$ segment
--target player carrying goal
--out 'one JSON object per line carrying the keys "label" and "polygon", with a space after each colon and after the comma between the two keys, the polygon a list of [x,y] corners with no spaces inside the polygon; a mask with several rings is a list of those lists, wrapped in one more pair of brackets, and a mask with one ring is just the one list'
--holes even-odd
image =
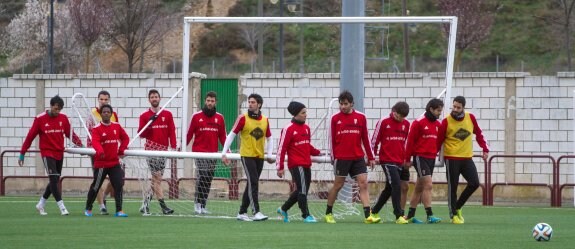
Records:
{"label": "player carrying goal", "polygon": [[[167,151],[169,146],[175,150],[176,148],[176,131],[173,117],[171,112],[165,109],[158,114],[161,108],[159,104],[161,100],[160,93],[154,89],[150,89],[148,95],[148,100],[152,107],[140,115],[138,133],[142,130],[148,122],[152,123],[142,132],[140,136],[146,139],[145,150],[154,150]],[[154,193],[159,202],[163,214],[171,214],[175,211],[166,205],[161,185],[166,162],[166,158],[156,157],[146,159],[152,173],[151,190],[146,193],[145,199],[140,211],[144,214],[149,214],[149,205]]]}

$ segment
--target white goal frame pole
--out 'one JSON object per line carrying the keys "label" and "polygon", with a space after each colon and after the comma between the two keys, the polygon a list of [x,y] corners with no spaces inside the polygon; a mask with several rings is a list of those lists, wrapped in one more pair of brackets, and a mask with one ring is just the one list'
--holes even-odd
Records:
{"label": "white goal frame pole", "polygon": [[[572,110],[574,115],[573,124],[573,131],[575,135],[575,91],[573,91],[573,110]],[[573,190],[573,196],[574,208],[575,206],[575,187]],[[573,166],[574,167],[573,180],[575,184],[575,162]],[[575,150],[575,139],[573,143],[573,149],[571,150]],[[560,199],[559,201],[561,201]]]}
{"label": "white goal frame pole", "polygon": [[[184,86],[180,87],[178,91],[174,94],[172,96],[161,108],[155,115],[159,115],[174,98],[182,91],[184,87],[182,87]],[[128,147],[136,140],[140,137],[141,133],[152,123],[152,120],[149,120],[146,124],[137,134],[133,139],[129,142]]]}
{"label": "white goal frame pole", "polygon": [[181,143],[180,147],[182,151],[186,151],[187,147],[186,139],[187,139],[188,118],[188,114],[189,98],[188,100],[189,92],[189,72],[190,50],[190,38],[191,26],[189,22],[184,22],[183,37],[183,43],[182,74],[182,81],[183,93],[181,125],[181,130],[180,128],[181,136]]}
{"label": "white goal frame pole", "polygon": [[[90,108],[88,103],[86,99],[82,93],[75,93],[71,99],[72,99],[72,108],[75,112],[80,120],[81,123],[83,127],[86,131],[87,135],[90,140],[92,139],[91,136],[90,132],[86,125],[86,121],[84,120],[83,119],[81,115],[77,109],[77,105],[76,107],[74,100],[78,97],[81,97],[84,102],[88,108]],[[70,132],[70,138],[72,138],[73,132],[73,127],[71,127]],[[89,109],[90,111],[90,115],[92,115],[91,109]],[[95,122],[97,120],[93,117],[92,117]]]}
{"label": "white goal frame pole", "polygon": [[[186,158],[209,159],[215,159],[219,160],[222,156],[221,152],[208,153],[202,152],[192,152],[170,151],[163,151],[141,150],[125,150],[125,155],[128,156],[153,157],[178,158]],[[66,148],[65,152],[73,154],[90,155],[95,155],[95,150],[92,148]],[[320,163],[327,163],[331,162],[330,156],[312,156],[311,158],[313,162]],[[225,156],[231,160],[240,160],[241,158],[240,153],[229,153]],[[270,157],[269,158],[266,154],[265,159],[276,159],[275,155]]]}

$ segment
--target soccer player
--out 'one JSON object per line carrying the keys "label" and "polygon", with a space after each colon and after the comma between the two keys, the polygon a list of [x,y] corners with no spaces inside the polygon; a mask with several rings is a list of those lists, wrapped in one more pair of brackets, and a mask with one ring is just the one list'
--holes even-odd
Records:
{"label": "soccer player", "polygon": [[[36,116],[28,133],[23,143],[21,148],[18,162],[19,166],[23,166],[25,154],[30,147],[34,139],[39,135],[39,146],[42,159],[44,166],[49,178],[49,182],[42,196],[36,206],[36,208],[41,215],[48,215],[45,211],[45,203],[52,193],[62,215],[68,215],[69,213],[65,206],[61,196],[61,192],[58,188],[58,184],[62,169],[63,164],[64,144],[64,136],[70,138],[70,132],[71,126],[66,115],[60,112],[64,106],[64,100],[57,95],[50,99],[50,109]],[[72,138],[72,142],[78,146],[82,146],[80,139],[73,133]]]}
{"label": "soccer player", "polygon": [[[102,121],[101,114],[101,108],[103,105],[110,104],[110,92],[103,90],[98,93],[98,100],[99,106],[92,108],[92,114],[96,119],[97,124]],[[97,201],[99,205],[100,209],[100,213],[103,215],[107,215],[109,214],[107,210],[106,205],[105,197],[108,195],[113,196],[114,194],[114,190],[110,181],[109,180],[105,187],[102,191],[98,192]],[[114,110],[110,119],[111,122],[119,122],[118,115]],[[92,167],[93,165],[93,157],[92,160]]]}
{"label": "soccer player", "polygon": [[316,156],[320,154],[320,151],[313,147],[310,142],[311,138],[311,134],[309,126],[305,123],[307,116],[307,109],[303,103],[292,101],[288,106],[288,111],[293,117],[290,123],[283,128],[282,130],[276,157],[276,167],[278,177],[283,178],[284,174],[284,159],[287,152],[288,159],[288,168],[296,185],[296,190],[292,192],[288,199],[282,206],[277,209],[277,213],[283,216],[283,222],[289,222],[289,218],[287,211],[297,202],[302,214],[305,223],[317,223],[316,219],[309,213],[307,201],[307,196],[311,181],[311,160],[310,156]]}
{"label": "soccer player", "polygon": [[[211,91],[206,94],[205,99],[204,106],[201,111],[194,113],[192,116],[187,134],[187,144],[189,144],[193,137],[192,152],[218,152],[218,140],[223,145],[226,139],[226,129],[224,116],[216,111],[217,97],[215,92]],[[206,204],[214,174],[216,164],[216,160],[210,159],[196,159],[195,163],[198,170],[198,180],[196,181],[195,198],[195,212],[198,214],[207,214],[211,213],[206,208]]]}
{"label": "soccer player", "polygon": [[375,164],[375,160],[368,136],[367,124],[367,120],[364,114],[353,109],[353,97],[351,93],[347,91],[343,91],[338,97],[340,112],[332,116],[331,121],[330,135],[331,141],[331,155],[335,171],[335,177],[333,187],[329,189],[325,220],[328,223],[336,223],[332,211],[334,203],[339,192],[343,186],[348,175],[356,180],[359,186],[359,191],[360,199],[363,205],[365,219],[364,223],[376,223],[380,221],[371,215],[368,189],[367,170],[366,163],[364,157],[367,153],[368,163],[371,169]]}
{"label": "soccer player", "polygon": [[[475,134],[477,142],[483,151],[482,156],[483,160],[487,160],[489,151],[489,147],[483,136],[482,131],[478,125],[475,116],[465,110],[466,99],[462,96],[458,96],[454,98],[451,114],[442,120],[438,135],[438,147],[443,144],[444,155],[446,168],[446,175],[448,183],[448,204],[450,215],[453,224],[463,224],[464,220],[461,209],[468,199],[479,186],[479,180],[477,170],[473,160],[472,134]],[[457,200],[457,188],[461,174],[467,182],[467,185]]]}
{"label": "soccer player", "polygon": [[371,144],[374,149],[374,153],[379,152],[379,162],[382,167],[386,177],[386,185],[384,189],[381,193],[372,209],[373,216],[379,219],[378,213],[386,203],[391,196],[392,199],[393,211],[396,217],[395,224],[407,224],[408,222],[404,216],[404,211],[401,206],[401,184],[400,175],[403,170],[408,170],[403,168],[405,161],[405,145],[411,124],[405,118],[409,113],[409,106],[405,101],[400,101],[393,106],[390,115],[379,120],[374,131],[371,141]]}
{"label": "soccer player", "polygon": [[108,176],[115,192],[114,196],[115,200],[116,210],[115,217],[125,217],[129,216],[122,211],[122,207],[124,176],[124,171],[121,166],[120,159],[124,154],[129,142],[129,137],[119,123],[110,121],[113,114],[113,109],[109,104],[105,104],[100,107],[100,112],[102,121],[93,128],[91,133],[92,137],[92,146],[96,152],[93,158],[93,181],[90,186],[88,193],[84,215],[90,217],[92,216],[92,205],[106,176]]}
{"label": "soccer player", "polygon": [[432,177],[435,164],[435,160],[437,153],[437,141],[438,133],[441,122],[438,120],[443,110],[444,104],[442,100],[434,98],[427,103],[424,115],[412,122],[406,146],[406,166],[414,165],[418,175],[414,191],[412,195],[409,211],[406,219],[411,222],[416,224],[424,222],[415,217],[416,208],[420,201],[423,203],[427,216],[426,223],[440,223],[441,219],[433,215],[431,204],[432,190]]}
{"label": "soccer player", "polygon": [[[147,123],[151,121],[151,124],[141,133],[141,137],[146,139],[145,150],[156,150],[167,151],[170,146],[175,151],[177,146],[174,120],[172,114],[169,110],[165,109],[157,115],[161,108],[159,105],[161,98],[160,93],[154,89],[150,89],[148,95],[148,100],[152,107],[140,115],[138,133],[145,127]],[[175,211],[169,208],[164,201],[164,197],[161,185],[164,172],[166,159],[158,157],[154,157],[146,159],[152,173],[152,181],[151,185],[152,191],[146,197],[140,211],[145,214],[149,214],[149,205],[154,193],[161,207],[163,214],[171,214]]]}
{"label": "soccer player", "polygon": [[[274,163],[276,159],[272,158],[273,142],[272,135],[270,130],[268,118],[260,112],[263,103],[263,99],[259,94],[253,93],[248,96],[248,109],[247,113],[239,115],[232,129],[226,139],[222,152],[222,161],[227,165],[231,162],[226,156],[228,149],[239,132],[241,141],[240,148],[241,161],[246,175],[247,181],[237,219],[241,221],[263,221],[269,218],[261,213],[258,199],[259,191],[259,178],[263,169],[264,157],[264,145],[267,145],[268,163]],[[254,215],[251,219],[247,213],[248,206],[251,206]]]}

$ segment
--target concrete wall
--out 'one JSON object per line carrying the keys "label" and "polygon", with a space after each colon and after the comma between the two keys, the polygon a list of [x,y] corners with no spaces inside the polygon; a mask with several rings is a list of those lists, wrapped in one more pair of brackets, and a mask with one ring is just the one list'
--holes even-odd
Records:
{"label": "concrete wall", "polygon": [[[572,153],[573,149],[573,91],[575,87],[575,73],[560,73],[556,76],[531,76],[525,73],[456,73],[452,92],[453,96],[464,95],[468,102],[466,109],[476,115],[491,148],[491,155],[501,154],[548,155],[555,157]],[[49,106],[49,99],[57,93],[66,100],[65,113],[72,114],[69,101],[74,93],[82,92],[94,106],[97,93],[104,88],[112,94],[112,103],[120,117],[121,123],[132,137],[136,133],[138,115],[148,107],[147,91],[152,88],[159,89],[163,97],[163,104],[181,85],[180,74],[149,75],[145,74],[104,74],[100,75],[16,75],[12,78],[0,80],[0,150],[19,149],[35,115]],[[329,101],[339,95],[339,74],[307,74],[302,77],[298,74],[245,74],[240,79],[240,95],[246,96],[255,91],[264,97],[263,113],[270,117],[273,136],[277,140],[281,129],[291,118],[285,107],[292,100],[302,101],[308,108],[309,125],[313,128],[321,121],[317,118],[327,114]],[[392,105],[399,100],[407,101],[411,108],[409,121],[423,113],[425,105],[430,98],[438,95],[445,86],[443,74],[439,73],[388,74],[366,73],[364,84],[365,88],[364,111],[369,120],[369,128],[373,129],[378,119],[389,114]],[[493,168],[493,182],[552,183],[552,167],[547,159],[496,159]],[[12,153],[4,161],[4,175],[44,175],[43,170],[37,160],[27,157],[27,167],[16,167],[17,153]],[[78,156],[67,156],[63,175],[91,176],[90,163]],[[176,124],[180,127],[182,98],[180,94],[169,107],[176,118]],[[573,182],[573,166],[561,168],[560,183]],[[314,146],[325,147],[326,138],[320,127],[314,138]],[[275,167],[267,164],[261,178],[275,179]],[[192,176],[194,171],[179,164],[178,176]],[[445,181],[444,168],[437,168],[433,181]],[[481,182],[484,178],[483,161],[476,160]],[[380,174],[370,174],[370,180],[384,179]],[[189,107],[196,111],[198,102]],[[476,152],[480,151],[478,146],[474,145]],[[563,196],[571,196],[567,190]],[[246,109],[243,102],[241,112]],[[447,102],[448,111],[451,104]],[[325,166],[317,166],[318,170]],[[333,110],[337,111],[335,104]]]}

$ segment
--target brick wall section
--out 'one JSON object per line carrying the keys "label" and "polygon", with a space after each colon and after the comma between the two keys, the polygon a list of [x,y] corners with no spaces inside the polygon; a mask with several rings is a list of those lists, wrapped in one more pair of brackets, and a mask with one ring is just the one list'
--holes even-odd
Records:
{"label": "brick wall section", "polygon": [[[456,73],[451,96],[464,95],[468,99],[467,110],[475,114],[491,147],[492,155],[505,153],[505,137],[507,132],[514,132],[506,128],[505,123],[508,114],[516,116],[515,139],[515,154],[543,154],[555,157],[572,153],[573,149],[573,91],[575,87],[575,73],[559,73],[555,76],[530,76],[524,73]],[[159,89],[163,98],[162,105],[181,85],[181,74],[85,74],[81,75],[16,75],[12,78],[0,80],[0,150],[19,149],[33,119],[37,113],[35,103],[37,83],[45,86],[45,106],[49,107],[49,99],[57,93],[67,101],[64,112],[71,116],[70,99],[75,92],[82,92],[94,106],[97,93],[104,88],[112,94],[112,103],[129,135],[136,135],[139,114],[148,108],[147,91],[152,88]],[[319,121],[318,117],[327,114],[329,101],[339,95],[339,74],[306,74],[304,78],[297,74],[245,74],[240,79],[240,94],[246,96],[255,91],[264,97],[263,113],[269,116],[273,134],[276,144],[281,129],[291,118],[285,107],[292,100],[302,101],[308,108],[309,125],[313,128]],[[364,111],[369,120],[370,134],[378,119],[389,114],[391,106],[399,100],[407,101],[412,109],[407,119],[411,120],[423,113],[425,105],[430,98],[438,95],[444,88],[444,78],[442,73],[423,73],[391,74],[365,73],[365,88]],[[502,159],[496,159],[493,168],[493,182],[505,182],[506,168],[513,167],[515,182],[551,183],[551,166],[546,160],[517,159],[514,165],[505,165]],[[90,165],[85,158],[67,155],[63,175],[91,176]],[[34,167],[17,167],[15,154],[6,154],[4,175],[36,175]],[[180,127],[181,107],[182,98],[180,94],[169,107],[176,117],[176,125]],[[506,99],[506,82],[509,78],[515,80],[515,100]],[[573,182],[573,167],[562,167],[561,183]],[[262,174],[263,178],[276,179],[274,165],[266,165],[266,171]],[[445,181],[444,168],[437,168],[434,181]],[[314,145],[323,148],[326,142],[323,135],[314,139]],[[476,160],[482,183],[484,178],[483,161]],[[25,161],[30,166],[35,161],[29,158]],[[184,175],[180,162],[178,175]],[[474,145],[475,150],[479,153],[478,145]],[[336,103],[332,109],[337,112]],[[241,111],[245,111],[245,101]]]}

